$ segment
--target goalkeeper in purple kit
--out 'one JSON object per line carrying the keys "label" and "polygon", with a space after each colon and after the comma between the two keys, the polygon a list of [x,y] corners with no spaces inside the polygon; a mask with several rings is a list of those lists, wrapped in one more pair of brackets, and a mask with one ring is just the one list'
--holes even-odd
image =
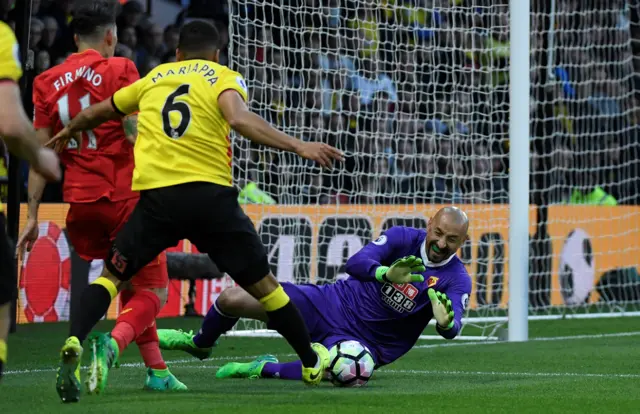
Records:
{"label": "goalkeeper in purple kit", "polygon": [[[447,207],[438,211],[430,221],[426,230],[404,227],[392,227],[349,259],[346,264],[348,279],[331,284],[319,286],[309,284],[299,285],[283,283],[284,290],[299,309],[309,330],[312,341],[321,343],[328,348],[344,340],[356,340],[370,350],[378,368],[398,359],[412,348],[432,318],[436,318],[436,331],[446,339],[453,339],[462,329],[461,319],[466,308],[471,290],[471,280],[462,262],[455,254],[467,237],[469,223],[465,213],[454,207]],[[196,335],[178,330],[158,330],[161,348],[168,350],[183,350],[200,359],[208,358],[217,339],[236,324],[240,317],[268,322],[267,316],[258,302],[240,288],[229,288],[222,293],[206,315],[200,330]],[[281,363],[270,354],[247,363],[229,363],[219,369],[216,376],[220,378],[267,378],[300,379],[300,361]]]}

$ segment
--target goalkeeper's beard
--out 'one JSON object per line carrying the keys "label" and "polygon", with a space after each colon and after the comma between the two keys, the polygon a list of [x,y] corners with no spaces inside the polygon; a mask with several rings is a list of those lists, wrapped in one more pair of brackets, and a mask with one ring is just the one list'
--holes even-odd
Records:
{"label": "goalkeeper's beard", "polygon": [[435,241],[428,244],[427,256],[430,261],[434,263],[438,263],[443,261],[451,255],[448,248],[441,249],[437,246],[437,242]]}

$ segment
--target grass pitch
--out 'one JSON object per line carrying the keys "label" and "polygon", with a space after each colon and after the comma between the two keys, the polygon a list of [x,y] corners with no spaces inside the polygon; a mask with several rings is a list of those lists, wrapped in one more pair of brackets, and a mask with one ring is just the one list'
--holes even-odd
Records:
{"label": "grass pitch", "polygon": [[[146,374],[134,344],[121,357],[122,367],[111,371],[107,391],[101,396],[83,396],[78,404],[61,404],[55,391],[55,366],[59,349],[65,339],[68,328],[67,324],[44,324],[22,325],[9,341],[9,371],[0,386],[0,413],[8,413],[208,413],[276,413],[280,414],[297,413],[423,413],[446,412],[497,413],[640,413],[640,317],[592,320],[541,321],[530,323],[530,341],[526,343],[468,343],[460,341],[421,341],[416,348],[399,361],[376,372],[368,385],[361,389],[338,389],[326,383],[316,388],[307,388],[302,383],[282,380],[215,380],[216,367],[233,360],[246,361],[257,355],[274,352],[281,360],[293,360],[291,350],[282,339],[222,338],[211,360],[202,362],[180,352],[164,352],[165,357],[173,373],[191,389],[185,393],[150,393],[142,390]],[[165,319],[158,322],[160,328],[198,329],[200,319]],[[101,322],[97,329],[107,331],[113,326],[112,322]]]}

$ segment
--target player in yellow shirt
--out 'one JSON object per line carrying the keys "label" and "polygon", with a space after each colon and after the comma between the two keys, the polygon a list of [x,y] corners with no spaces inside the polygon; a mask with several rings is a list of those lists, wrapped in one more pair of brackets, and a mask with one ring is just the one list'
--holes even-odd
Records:
{"label": "player in yellow shirt", "polygon": [[[242,287],[261,302],[273,325],[297,352],[303,363],[303,380],[309,384],[318,384],[329,361],[328,352],[321,344],[310,344],[309,334],[299,312],[270,271],[266,251],[251,221],[238,204],[238,192],[232,185],[230,128],[255,142],[282,150],[294,152],[325,167],[344,159],[341,152],[327,144],[303,142],[278,131],[246,107],[247,87],[241,75],[217,63],[219,53],[218,34],[211,24],[199,20],[185,25],[181,31],[176,62],[160,65],[142,79],[116,92],[110,99],[88,108],[76,116],[67,127],[52,139],[51,144],[61,148],[81,131],[94,128],[106,121],[138,112],[138,136],[134,149],[135,161],[132,188],[140,191],[140,199],[129,220],[117,236],[101,277],[83,292],[79,314],[72,315],[70,336],[62,350],[62,354],[77,355],[60,362],[69,373],[77,367],[82,349],[77,337],[84,338],[107,310],[122,283],[132,278],[139,269],[168,247],[175,246],[181,239],[189,239]],[[98,378],[106,374],[118,356],[112,346],[93,355]]]}
{"label": "player in yellow shirt", "polygon": [[[0,109],[0,135],[11,153],[30,162],[34,169],[48,180],[59,180],[61,173],[57,156],[54,152],[40,145],[34,129],[22,106],[20,91],[17,83],[22,75],[22,71],[18,55],[18,45],[13,31],[4,22],[0,22]],[[0,378],[7,358],[7,346],[6,342],[10,325],[10,304],[16,295],[17,287],[17,278],[13,248],[6,234],[6,226],[2,203],[0,203]]]}

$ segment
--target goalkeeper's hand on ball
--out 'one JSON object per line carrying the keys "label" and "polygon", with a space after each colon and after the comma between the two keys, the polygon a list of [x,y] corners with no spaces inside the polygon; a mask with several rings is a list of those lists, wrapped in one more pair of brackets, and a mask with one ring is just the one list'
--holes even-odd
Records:
{"label": "goalkeeper's hand on ball", "polygon": [[435,318],[439,327],[446,330],[451,329],[454,325],[454,313],[451,301],[445,293],[435,291],[433,288],[428,289],[428,293],[432,306],[434,318]]}
{"label": "goalkeeper's hand on ball", "polygon": [[378,267],[376,271],[376,279],[380,282],[388,282],[398,284],[404,284],[414,282],[424,282],[424,277],[420,274],[426,270],[421,259],[414,256],[406,256],[395,261],[390,267],[382,266]]}

